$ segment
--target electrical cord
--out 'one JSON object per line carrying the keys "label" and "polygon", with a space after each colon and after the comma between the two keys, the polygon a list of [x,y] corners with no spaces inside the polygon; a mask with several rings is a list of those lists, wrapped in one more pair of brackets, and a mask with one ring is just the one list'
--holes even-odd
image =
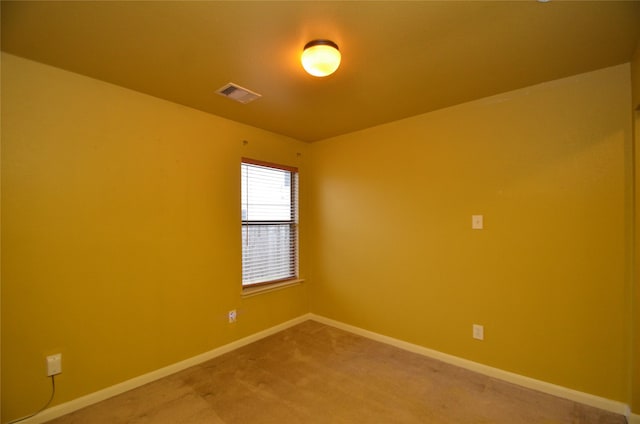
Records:
{"label": "electrical cord", "polygon": [[54,380],[55,375],[51,375],[52,390],[51,395],[47,403],[40,409],[36,412],[27,416],[8,422],[7,424],[15,424],[33,417],[45,410],[51,403],[55,395],[55,378]]}

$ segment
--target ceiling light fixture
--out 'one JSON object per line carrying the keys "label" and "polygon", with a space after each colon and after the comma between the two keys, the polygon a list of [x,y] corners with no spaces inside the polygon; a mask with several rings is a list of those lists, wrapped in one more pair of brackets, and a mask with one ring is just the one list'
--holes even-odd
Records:
{"label": "ceiling light fixture", "polygon": [[304,68],[310,75],[318,77],[328,76],[336,71],[340,64],[341,59],[341,55],[337,45],[333,42],[328,40],[314,40],[307,43],[304,48],[301,57],[301,61]]}

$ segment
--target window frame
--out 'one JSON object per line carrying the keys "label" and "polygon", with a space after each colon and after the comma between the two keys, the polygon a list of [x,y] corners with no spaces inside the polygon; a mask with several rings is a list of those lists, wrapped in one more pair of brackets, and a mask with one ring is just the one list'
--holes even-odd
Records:
{"label": "window frame", "polygon": [[[245,267],[244,256],[245,242],[244,235],[241,235],[242,251],[241,260],[242,270],[241,285],[243,292],[247,294],[259,291],[278,288],[301,282],[299,275],[299,227],[298,223],[299,209],[298,201],[299,183],[299,172],[297,167],[284,165],[245,157],[241,157],[241,187],[243,186],[242,175],[242,169],[243,165],[256,166],[276,170],[286,171],[290,173],[290,201],[291,207],[289,220],[283,220],[265,221],[244,219],[241,213],[241,226],[242,230],[241,234],[244,234],[245,229],[254,226],[275,225],[288,226],[292,239],[291,244],[292,248],[289,256],[290,262],[289,266],[292,275],[287,277],[283,278],[245,283],[244,271]],[[242,195],[241,197],[241,211],[243,208]]]}

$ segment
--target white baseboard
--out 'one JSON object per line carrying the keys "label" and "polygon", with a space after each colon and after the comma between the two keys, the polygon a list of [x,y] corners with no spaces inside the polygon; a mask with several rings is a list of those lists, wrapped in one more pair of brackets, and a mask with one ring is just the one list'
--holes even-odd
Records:
{"label": "white baseboard", "polygon": [[[629,416],[629,407],[623,403],[538,380],[461,358],[373,332],[311,313],[310,319],[377,341],[432,358],[457,366],[492,377],[538,391],[584,404],[622,415]],[[640,422],[636,423],[629,421],[629,423],[640,424]]]}
{"label": "white baseboard", "polygon": [[324,317],[319,315],[309,313],[196,356],[162,368],[48,409],[33,417],[20,422],[23,424],[39,424],[73,412],[96,403],[194,366],[291,327],[310,319],[331,326],[377,341],[432,358],[492,377],[545,393],[595,407],[615,413],[627,416],[629,424],[640,424],[640,415],[629,414],[629,408],[626,404],[545,382],[485,365],[373,332]]}
{"label": "white baseboard", "polygon": [[209,360],[269,336],[303,322],[312,318],[309,313],[248,336],[212,350],[151,372],[70,401],[50,408],[31,418],[20,422],[22,424],[32,424],[43,423],[78,410],[149,383]]}

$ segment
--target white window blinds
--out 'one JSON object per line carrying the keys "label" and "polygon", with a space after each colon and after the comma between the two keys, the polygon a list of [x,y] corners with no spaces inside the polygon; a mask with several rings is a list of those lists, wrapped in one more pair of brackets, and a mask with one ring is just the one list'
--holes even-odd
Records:
{"label": "white window blinds", "polygon": [[241,198],[242,220],[242,282],[243,286],[271,283],[297,278],[297,169],[265,163],[243,158],[241,166],[242,189]]}

